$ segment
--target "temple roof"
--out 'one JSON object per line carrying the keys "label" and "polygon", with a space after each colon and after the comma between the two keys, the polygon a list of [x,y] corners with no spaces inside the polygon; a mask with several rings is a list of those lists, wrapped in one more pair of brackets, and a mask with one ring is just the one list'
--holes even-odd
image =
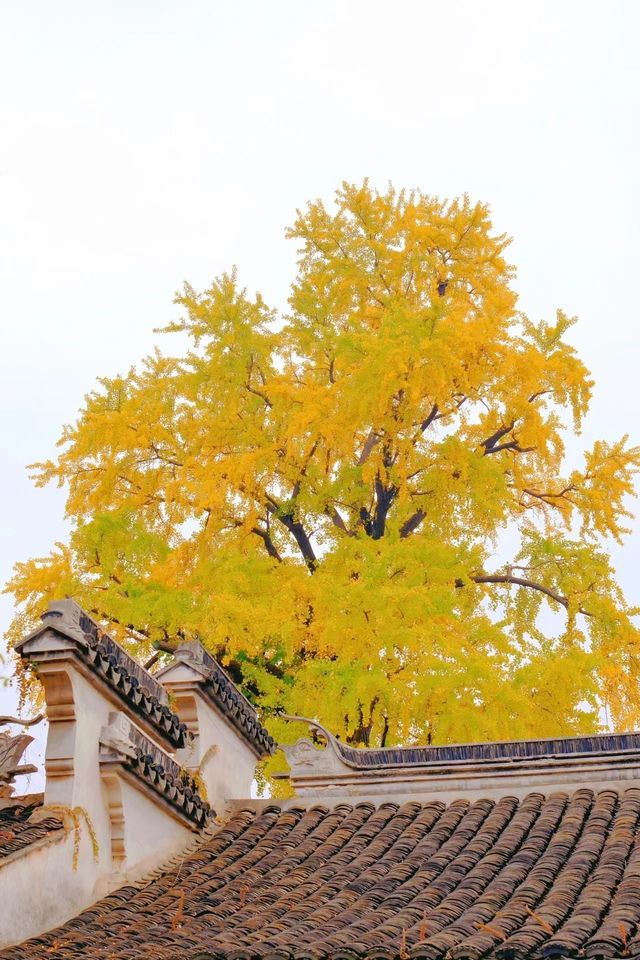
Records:
{"label": "temple roof", "polygon": [[505,960],[523,958],[640,956],[640,789],[560,792],[474,801],[340,804],[329,807],[291,801],[277,805],[256,802],[240,805],[225,825],[208,829],[195,848],[147,880],[120,888],[57,930],[0,952],[0,960],[73,960],[144,960],[278,958],[428,958],[432,960],[495,957]]}

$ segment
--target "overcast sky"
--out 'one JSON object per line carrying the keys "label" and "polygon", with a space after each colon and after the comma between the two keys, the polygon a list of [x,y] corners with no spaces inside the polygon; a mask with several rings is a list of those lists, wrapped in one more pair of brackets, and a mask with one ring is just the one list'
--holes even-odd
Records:
{"label": "overcast sky", "polygon": [[[503,0],[340,0],[167,0],[0,1],[0,394],[1,450],[0,581],[5,582],[15,561],[46,553],[65,533],[63,492],[32,487],[24,464],[51,456],[62,424],[71,421],[97,376],[124,372],[161,339],[151,331],[173,317],[172,296],[185,279],[200,289],[235,263],[244,282],[275,305],[284,305],[295,262],[295,247],[282,236],[297,207],[314,197],[329,198],[343,179],[406,186],[449,197],[465,192],[492,205],[495,227],[512,235],[521,306],[532,318],[551,317],[558,306],[581,318],[572,338],[596,378],[596,394],[583,442],[628,433],[640,443],[638,408],[640,160],[640,3],[635,0]],[[640,524],[615,559],[627,596],[640,602]],[[13,612],[8,597],[0,600],[0,625],[4,630]],[[11,691],[0,691],[0,708],[13,706]]]}

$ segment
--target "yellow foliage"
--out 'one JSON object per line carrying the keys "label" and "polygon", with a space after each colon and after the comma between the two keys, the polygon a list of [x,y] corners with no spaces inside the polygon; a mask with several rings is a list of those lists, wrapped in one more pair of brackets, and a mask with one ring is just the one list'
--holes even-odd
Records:
{"label": "yellow foliage", "polygon": [[[331,209],[317,200],[299,213],[288,235],[299,244],[298,269],[284,318],[241,288],[234,273],[222,276],[201,294],[187,286],[178,298],[184,318],[167,328],[189,337],[189,352],[175,357],[156,352],[125,377],[104,378],[86,400],[76,423],[64,429],[57,460],[34,466],[36,482],[65,484],[73,534],[48,557],[17,565],[10,587],[20,608],[11,635],[19,637],[53,595],[70,594],[141,655],[185,637],[198,637],[225,662],[231,662],[277,737],[290,737],[276,710],[320,717],[335,733],[356,743],[439,741],[578,732],[595,728],[604,702],[617,723],[637,724],[638,629],[611,570],[606,541],[623,537],[640,453],[623,440],[596,443],[581,468],[567,471],[564,460],[566,430],[580,431],[594,384],[566,337],[575,321],[559,310],[553,321],[534,323],[517,310],[513,269],[504,258],[509,238],[493,235],[488,208],[464,198],[448,202],[416,192],[377,192],[365,184],[342,186]],[[512,544],[510,563],[495,563],[498,544]]]}

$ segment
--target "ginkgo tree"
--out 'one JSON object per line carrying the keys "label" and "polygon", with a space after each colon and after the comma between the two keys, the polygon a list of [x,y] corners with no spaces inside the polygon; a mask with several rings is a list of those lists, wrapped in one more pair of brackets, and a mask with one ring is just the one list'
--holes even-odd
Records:
{"label": "ginkgo tree", "polygon": [[288,235],[299,244],[298,268],[284,316],[241,287],[233,271],[199,294],[188,285],[177,299],[183,318],[166,328],[189,339],[184,356],[157,351],[125,376],[105,378],[85,400],[76,424],[64,428],[57,460],[35,465],[37,484],[64,484],[72,534],[48,556],[17,564],[9,588],[18,603],[11,638],[21,636],[52,597],[71,595],[142,658],[161,659],[185,638],[199,638],[232,671],[277,736],[287,737],[278,710],[315,717],[351,743],[442,742],[597,730],[606,709],[618,728],[640,720],[638,677],[640,634],[613,571],[607,545],[623,538],[640,452],[623,438],[595,443],[578,468],[566,468],[564,436],[579,431],[591,397],[592,380],[566,336],[574,321],[561,312],[550,322],[534,323],[517,309],[513,269],[504,258],[509,239],[494,234],[488,209],[465,198],[445,202],[418,192],[376,191],[366,183],[342,186],[330,208],[318,200],[299,213]]}

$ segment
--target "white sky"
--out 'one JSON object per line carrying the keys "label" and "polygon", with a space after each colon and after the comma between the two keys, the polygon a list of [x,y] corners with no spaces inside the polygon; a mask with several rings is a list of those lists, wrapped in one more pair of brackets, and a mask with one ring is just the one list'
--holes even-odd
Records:
{"label": "white sky", "polygon": [[[294,267],[295,247],[282,236],[297,207],[318,196],[328,199],[343,179],[411,187],[448,197],[465,192],[492,205],[495,227],[512,235],[522,308],[534,318],[552,317],[557,306],[581,317],[572,337],[596,378],[596,395],[583,442],[628,433],[640,443],[637,419],[640,174],[640,3],[630,0],[474,0],[342,0],[214,0],[28,1],[0,0],[0,479],[0,581],[5,582],[15,561],[47,553],[53,541],[65,537],[62,491],[34,489],[23,465],[51,455],[62,424],[71,420],[97,376],[124,372],[160,339],[151,332],[173,316],[172,296],[185,278],[198,289],[235,263],[242,279],[274,305],[284,305]],[[639,600],[640,530],[640,526],[615,559],[628,597]],[[0,598],[0,627],[5,628],[12,614],[9,597]],[[0,710],[13,706],[12,691],[0,691]]]}

